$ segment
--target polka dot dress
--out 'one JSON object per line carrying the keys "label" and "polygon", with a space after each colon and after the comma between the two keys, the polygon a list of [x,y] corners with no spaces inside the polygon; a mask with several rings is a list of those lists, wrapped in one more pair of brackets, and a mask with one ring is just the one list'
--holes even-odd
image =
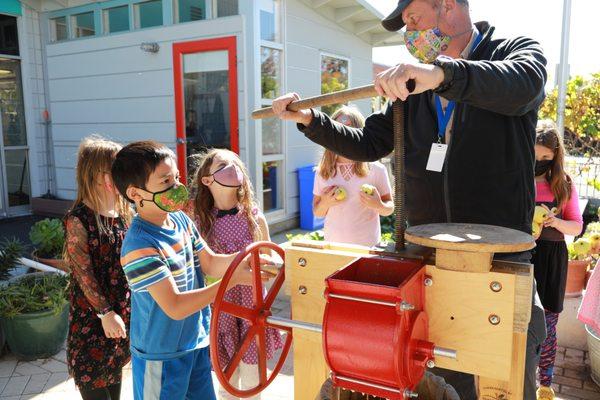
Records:
{"label": "polka dot dress", "polygon": [[[253,242],[248,222],[242,210],[233,215],[229,214],[217,217],[218,210],[214,208],[215,221],[210,234],[205,239],[209,247],[218,254],[230,254],[240,251]],[[223,313],[219,318],[219,353],[221,366],[227,365],[249,330],[250,324],[245,320]],[[237,285],[226,292],[224,299],[229,302],[249,308],[253,307],[252,287],[245,285]],[[271,358],[276,350],[283,347],[281,336],[277,330],[271,328],[267,330],[266,339],[267,357]],[[258,356],[256,342],[253,340],[247,351],[241,359],[245,364],[258,364]],[[253,214],[258,217],[259,210],[254,208]],[[263,288],[263,298],[267,291]]]}

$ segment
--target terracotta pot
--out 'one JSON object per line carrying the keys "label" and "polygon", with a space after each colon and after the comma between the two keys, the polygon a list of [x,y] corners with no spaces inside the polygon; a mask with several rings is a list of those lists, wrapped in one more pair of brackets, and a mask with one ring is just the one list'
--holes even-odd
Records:
{"label": "terracotta pot", "polygon": [[565,297],[577,297],[581,296],[583,288],[584,288],[587,269],[589,262],[588,260],[569,260],[568,265],[567,281],[566,286]]}
{"label": "terracotta pot", "polygon": [[48,265],[52,267],[63,271],[68,273],[69,271],[67,263],[62,259],[56,259],[42,258],[37,256],[37,250],[34,250],[31,255],[33,260],[43,264]]}

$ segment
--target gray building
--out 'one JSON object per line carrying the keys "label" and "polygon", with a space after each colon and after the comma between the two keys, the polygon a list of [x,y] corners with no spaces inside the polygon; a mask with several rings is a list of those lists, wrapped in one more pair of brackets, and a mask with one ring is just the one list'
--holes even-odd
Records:
{"label": "gray building", "polygon": [[[10,216],[30,212],[35,199],[48,193],[62,199],[73,199],[75,195],[75,168],[77,146],[83,137],[96,133],[123,143],[143,139],[156,139],[177,151],[181,171],[186,169],[185,157],[206,147],[226,147],[238,152],[248,167],[260,201],[271,224],[293,224],[298,214],[297,168],[314,163],[320,150],[296,131],[295,126],[274,120],[253,121],[250,117],[251,110],[270,105],[273,98],[292,89],[305,97],[332,90],[372,83],[372,47],[400,43],[400,35],[385,32],[379,22],[382,16],[367,0],[132,0],[0,0],[0,107],[2,130],[0,216]],[[371,112],[371,102],[367,100],[356,103],[365,114]]]}

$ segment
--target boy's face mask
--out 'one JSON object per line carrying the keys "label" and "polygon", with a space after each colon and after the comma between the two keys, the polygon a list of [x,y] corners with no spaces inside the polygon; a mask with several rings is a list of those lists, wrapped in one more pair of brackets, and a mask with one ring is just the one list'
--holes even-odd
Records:
{"label": "boy's face mask", "polygon": [[233,164],[229,164],[217,170],[212,174],[207,176],[212,176],[215,182],[222,186],[227,187],[232,187],[237,188],[241,186],[243,182],[244,178],[243,174],[239,167]]}
{"label": "boy's face mask", "polygon": [[441,53],[447,49],[451,39],[451,37],[441,32],[438,27],[420,31],[416,30],[408,30],[404,32],[404,38],[407,48],[413,57],[424,63],[432,63]]}
{"label": "boy's face mask", "polygon": [[143,201],[152,201],[157,207],[166,212],[174,212],[182,210],[187,204],[189,197],[188,191],[185,185],[177,183],[169,188],[158,192],[152,192],[145,190],[153,195],[152,200],[141,199],[140,203],[140,207],[143,207]]}

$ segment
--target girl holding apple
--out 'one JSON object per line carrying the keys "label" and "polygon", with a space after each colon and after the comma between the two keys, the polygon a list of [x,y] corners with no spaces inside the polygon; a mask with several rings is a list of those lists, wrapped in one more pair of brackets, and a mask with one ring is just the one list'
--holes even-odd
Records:
{"label": "girl holding apple", "polygon": [[[378,162],[358,162],[347,159],[326,149],[316,169],[316,174],[313,192],[313,210],[316,217],[325,217],[324,234],[325,240],[329,241],[356,244],[371,247],[379,244],[381,233],[379,216],[387,216],[393,213],[394,208],[388,174],[384,165]],[[364,126],[364,118],[355,107],[343,106],[332,115],[332,119],[347,126],[360,128]]]}
{"label": "girl holding apple", "polygon": [[535,147],[536,163],[535,167],[536,193],[536,213],[533,224],[539,223],[542,228],[536,238],[536,247],[532,260],[538,293],[545,309],[547,337],[542,346],[539,365],[539,374],[540,386],[536,395],[539,400],[554,400],[554,393],[551,387],[557,343],[556,330],[559,314],[563,309],[567,273],[568,255],[564,235],[578,236],[582,229],[582,215],[579,209],[578,198],[576,190],[570,177],[564,172],[564,145],[556,127],[551,121],[540,121],[537,126]]}

